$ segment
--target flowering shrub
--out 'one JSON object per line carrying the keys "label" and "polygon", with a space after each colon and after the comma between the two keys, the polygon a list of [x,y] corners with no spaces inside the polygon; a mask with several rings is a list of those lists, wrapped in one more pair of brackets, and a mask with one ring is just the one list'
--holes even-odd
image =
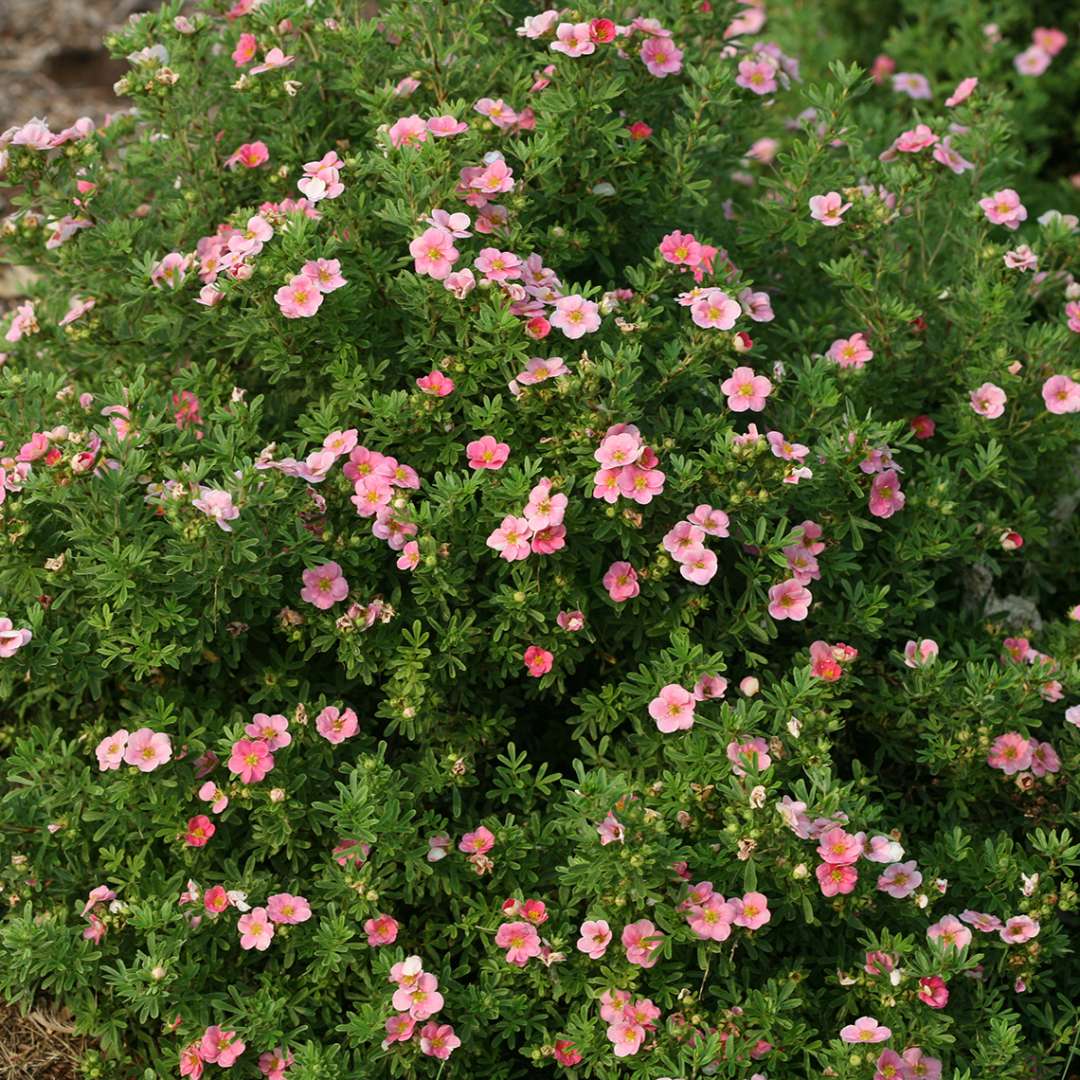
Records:
{"label": "flowering shrub", "polygon": [[132,65],[118,86],[135,108],[57,133],[35,119],[1,136],[0,163],[15,209],[2,228],[5,258],[38,270],[31,294],[2,320],[0,699],[4,701],[0,995],[27,1005],[40,993],[64,1001],[96,1043],[89,1076],[460,1076],[969,1078],[1058,1077],[1078,1037],[1076,836],[1080,735],[1077,434],[1080,423],[1080,294],[1075,186],[1049,148],[1067,140],[1079,61],[1062,30],[1029,25],[1020,4],[921,4],[889,35],[864,4],[764,6],[657,1],[639,15],[613,4],[543,13],[524,4],[388,3],[369,21],[347,0],[246,0],[181,16],[177,3],[135,20],[109,42]]}

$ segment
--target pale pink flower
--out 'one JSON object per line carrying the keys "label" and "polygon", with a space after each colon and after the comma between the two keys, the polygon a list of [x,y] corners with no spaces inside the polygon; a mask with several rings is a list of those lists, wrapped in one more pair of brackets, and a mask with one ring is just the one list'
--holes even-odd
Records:
{"label": "pale pink flower", "polygon": [[952,146],[951,137],[945,137],[934,147],[933,154],[934,160],[947,167],[956,174],[960,175],[974,168],[974,163],[966,159]]}
{"label": "pale pink flower", "polygon": [[288,730],[288,720],[283,714],[268,714],[260,712],[253,715],[252,721],[245,726],[245,732],[251,739],[262,739],[272,752],[289,746],[292,741],[292,737]]}
{"label": "pale pink flower", "polygon": [[763,772],[771,767],[772,759],[768,752],[768,744],[763,738],[755,737],[740,742],[736,739],[728,743],[726,749],[726,756],[731,763],[734,775],[741,777],[745,776],[747,767],[751,768],[758,772]]}
{"label": "pale pink flower", "polygon": [[854,1023],[841,1028],[840,1037],[845,1043],[878,1043],[883,1042],[890,1038],[892,1033],[890,1029],[878,1024],[876,1018],[868,1016],[858,1018]]}
{"label": "pale pink flower", "polygon": [[1006,252],[1003,258],[1006,267],[1010,269],[1017,269],[1022,272],[1038,270],[1038,256],[1028,245],[1024,244]]}
{"label": "pale pink flower", "polygon": [[981,932],[986,933],[997,932],[1003,925],[1002,921],[996,916],[968,909],[962,912],[959,918]]}
{"label": "pale pink flower", "polygon": [[301,273],[312,280],[321,293],[328,294],[347,284],[346,279],[340,274],[340,261],[336,259],[328,259],[321,258],[304,263]]}
{"label": "pale pink flower", "polygon": [[935,941],[944,949],[949,948],[960,950],[969,945],[972,939],[972,932],[958,919],[952,915],[946,915],[928,928],[927,935],[930,940]]}
{"label": "pale pink flower", "polygon": [[287,925],[294,925],[308,921],[312,914],[310,906],[306,898],[288,893],[278,893],[268,897],[267,904],[267,912],[269,920],[274,924]]}
{"label": "pale pink flower", "polygon": [[918,124],[915,128],[901,133],[892,146],[896,151],[904,153],[916,153],[935,144],[938,140],[938,136],[925,124]]}
{"label": "pale pink flower", "polygon": [[707,504],[699,504],[688,518],[688,522],[700,528],[708,535],[723,538],[729,536],[729,516],[724,512],[714,508]]}
{"label": "pale pink flower", "polygon": [[[731,329],[742,312],[742,306],[726,293],[718,288],[711,288],[704,291],[691,305],[692,320],[698,327],[725,330]],[[649,39],[654,42],[663,39]]]}
{"label": "pale pink flower", "polygon": [[613,937],[609,924],[606,920],[585,921],[581,926],[579,939],[576,944],[577,949],[595,960],[603,957]]}
{"label": "pale pink flower", "polygon": [[932,639],[923,639],[917,642],[913,640],[907,642],[904,649],[905,665],[910,668],[917,668],[929,666],[938,657],[939,647],[937,642]]}
{"label": "pale pink flower", "polygon": [[685,555],[702,546],[706,535],[705,530],[687,521],[680,521],[664,536],[662,542],[665,550],[678,562],[682,562]]}
{"label": "pale pink flower", "polygon": [[323,301],[323,294],[314,280],[304,274],[293,275],[287,285],[281,287],[274,293],[274,298],[283,316],[290,319],[311,317],[318,311]]}
{"label": "pale pink flower", "polygon": [[1017,72],[1022,75],[1037,77],[1042,75],[1050,65],[1052,57],[1046,50],[1037,44],[1034,44],[1014,57],[1013,63]]}
{"label": "pale pink flower", "polygon": [[778,620],[789,619],[795,621],[805,620],[813,598],[809,590],[796,579],[792,578],[774,586],[770,587],[768,611],[771,617]]}
{"label": "pale pink flower", "polygon": [[847,339],[838,339],[834,340],[828,351],[827,356],[843,368],[861,368],[875,355],[869,347],[862,333],[856,333]]}
{"label": "pale pink flower", "polygon": [[902,863],[894,863],[886,868],[877,881],[877,888],[895,898],[904,899],[912,895],[922,883],[923,878],[915,860]]}
{"label": "pale pink flower", "polygon": [[680,575],[685,579],[697,585],[706,585],[716,574],[718,567],[718,562],[716,554],[701,544],[684,553],[680,561]]}
{"label": "pale pink flower", "polygon": [[1050,412],[1056,414],[1072,413],[1080,411],[1080,385],[1067,375],[1053,375],[1044,382],[1041,391],[1046,408]]}
{"label": "pale pink flower", "polygon": [[410,244],[410,253],[414,259],[414,268],[416,273],[429,275],[436,280],[446,279],[459,256],[459,252],[454,247],[450,234],[440,228],[433,227],[427,229],[421,236],[414,239]]}
{"label": "pale pink flower", "polygon": [[560,22],[556,29],[556,40],[549,45],[550,49],[574,58],[592,54],[595,50],[595,44],[592,39],[589,23],[578,23]]}
{"label": "pale pink flower", "polygon": [[295,57],[285,55],[279,47],[273,47],[264,54],[263,63],[251,68],[249,74],[254,75],[288,66],[294,62]]}
{"label": "pale pink flower", "polygon": [[326,610],[347,597],[349,589],[348,581],[344,578],[341,567],[335,562],[328,562],[318,567],[302,571],[303,587],[300,594],[301,599],[315,606],[321,610]]}
{"label": "pale pink flower", "polygon": [[651,921],[644,919],[624,926],[621,936],[621,942],[626,950],[627,960],[632,964],[645,968],[652,968],[659,958],[656,954],[660,948],[664,937],[663,933],[657,929]]}
{"label": "pale pink flower", "polygon": [[643,43],[639,51],[639,55],[650,74],[659,78],[663,78],[671,74],[678,74],[682,69],[683,52],[668,39],[659,37],[648,37]]}
{"label": "pale pink flower", "polygon": [[472,264],[483,274],[484,280],[492,282],[501,282],[521,277],[521,261],[513,252],[503,251],[493,247],[484,247]]}
{"label": "pale pink flower", "polygon": [[962,80],[950,96],[946,99],[945,103],[946,107],[952,108],[960,104],[968,99],[977,87],[979,80],[975,77],[967,77]]}
{"label": "pale pink flower", "polygon": [[286,1080],[287,1069],[294,1063],[294,1056],[283,1049],[276,1049],[261,1054],[258,1060],[258,1067],[261,1073],[269,1080]]}
{"label": "pale pink flower", "polygon": [[894,91],[905,94],[914,100],[929,100],[933,97],[929,82],[924,75],[917,73],[900,72],[895,74],[892,79],[892,86]]}
{"label": "pale pink flower", "polygon": [[402,549],[402,553],[396,561],[396,567],[401,570],[406,571],[412,571],[419,565],[421,558],[419,544],[415,541],[410,541],[405,543]]}
{"label": "pale pink flower", "polygon": [[416,146],[428,139],[427,123],[418,115],[414,114],[399,119],[389,128],[388,135],[394,147],[409,146]]}
{"label": "pale pink flower", "polygon": [[776,92],[778,88],[776,76],[779,70],[778,64],[770,57],[764,54],[755,53],[750,57],[744,58],[738,65],[738,73],[735,80],[736,84],[759,95],[763,95]]}
{"label": "pale pink flower", "polygon": [[228,521],[235,520],[239,515],[239,510],[233,505],[230,493],[222,490],[218,490],[200,487],[200,497],[192,501],[192,506],[214,520],[220,529],[227,532],[233,531]]}
{"label": "pale pink flower", "polygon": [[525,518],[508,515],[503,520],[499,527],[490,534],[486,542],[487,546],[498,552],[502,558],[509,562],[521,560],[527,558],[531,550],[532,531]]}
{"label": "pale pink flower", "polygon": [[1037,920],[1025,915],[1010,917],[998,932],[1001,939],[1009,944],[1021,944],[1037,936],[1040,930],[1040,925]]}
{"label": "pale pink flower", "polygon": [[751,367],[736,367],[728,379],[721,383],[721,391],[726,395],[728,407],[734,412],[752,411],[759,412],[764,409],[766,400],[772,391],[773,385],[767,377],[756,374]]}
{"label": "pale pink flower", "polygon": [[1000,224],[1011,230],[1016,230],[1027,217],[1027,211],[1021,202],[1019,196],[1015,190],[1006,188],[999,191],[979,201],[979,205],[983,210],[987,219],[994,224]]}
{"label": "pale pink flower", "polygon": [[585,627],[585,615],[579,610],[572,611],[560,611],[557,616],[556,621],[559,628],[567,632],[574,633],[578,632]]}
{"label": "pale pink flower", "polygon": [[251,911],[239,917],[237,927],[241,937],[240,942],[243,949],[248,950],[255,949],[259,951],[264,951],[269,947],[275,932],[274,924],[270,921],[266,908],[262,907],[254,907]]}
{"label": "pale pink flower", "polygon": [[970,393],[970,404],[973,411],[988,419],[995,419],[1004,414],[1007,396],[1001,388],[990,382],[986,382]]}
{"label": "pale pink flower", "polygon": [[622,561],[615,561],[608,569],[603,578],[603,584],[611,599],[616,603],[622,603],[639,595],[640,588],[636,571],[630,563]]}
{"label": "pale pink flower", "polygon": [[422,1054],[442,1060],[448,1059],[454,1050],[461,1046],[461,1040],[456,1035],[452,1026],[448,1024],[439,1024],[432,1020],[420,1030],[420,1045]]}
{"label": "pale pink flower", "polygon": [[1059,772],[1061,768],[1061,760],[1050,743],[1032,740],[1032,751],[1031,772],[1038,777]]}
{"label": "pale pink flower", "polygon": [[459,121],[452,115],[446,114],[430,118],[427,122],[427,131],[437,138],[453,137],[467,131],[469,126],[467,122]]}
{"label": "pale pink flower", "polygon": [[678,684],[666,684],[648,706],[648,713],[654,720],[659,731],[666,733],[690,729],[694,723],[695,700],[693,694]]}
{"label": "pale pink flower", "polygon": [[624,843],[625,835],[624,827],[610,811],[602,822],[596,828],[600,839],[601,847],[613,843]]}
{"label": "pale pink flower", "polygon": [[326,706],[320,712],[316,718],[315,724],[317,732],[330,743],[336,745],[355,735],[359,731],[358,719],[353,709],[347,707],[343,711],[335,706]]}
{"label": "pale pink flower", "polygon": [[567,338],[577,339],[600,328],[601,320],[597,304],[577,294],[572,294],[555,300],[553,313],[550,320],[551,325],[560,330]]}
{"label": "pale pink flower", "polygon": [[851,834],[839,826],[828,829],[820,835],[817,852],[823,861],[831,865],[852,865],[863,855],[865,844],[863,834]]}
{"label": "pale pink flower", "polygon": [[137,730],[129,736],[124,753],[124,762],[134,766],[143,772],[149,772],[168,762],[172,756],[171,740],[167,734],[155,732],[148,728],[144,727]]}
{"label": "pale pink flower", "polygon": [[95,750],[101,772],[119,768],[123,761],[129,735],[128,730],[120,729],[111,735],[101,740]]}
{"label": "pale pink flower", "polygon": [[809,203],[812,219],[826,226],[834,227],[842,224],[842,216],[851,207],[852,203],[844,203],[841,194],[835,191],[831,191],[824,195],[817,195],[810,198]]}

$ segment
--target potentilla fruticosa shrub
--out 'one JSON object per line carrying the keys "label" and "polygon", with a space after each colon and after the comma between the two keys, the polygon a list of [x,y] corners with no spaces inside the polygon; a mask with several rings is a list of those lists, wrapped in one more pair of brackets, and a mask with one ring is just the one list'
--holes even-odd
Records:
{"label": "potentilla fruticosa shrub", "polygon": [[1060,1077],[1077,1039],[1077,779],[1080,763],[1079,299],[1075,161],[1063,156],[1076,114],[1052,106],[1076,88],[1075,26],[1037,25],[1025,4],[944,3],[876,13],[861,3],[765,7],[681,2],[541,11],[523,3],[387,2],[371,20],[353,0],[247,0],[139,16],[108,42],[131,66],[118,85],[131,107],[56,133],[36,118],[3,134],[0,160],[13,209],[2,227],[3,257],[38,274],[3,322],[0,609],[2,737],[0,996],[26,1006],[43,996],[66,1004],[94,1043],[88,1076],[724,1078],[885,1080]]}

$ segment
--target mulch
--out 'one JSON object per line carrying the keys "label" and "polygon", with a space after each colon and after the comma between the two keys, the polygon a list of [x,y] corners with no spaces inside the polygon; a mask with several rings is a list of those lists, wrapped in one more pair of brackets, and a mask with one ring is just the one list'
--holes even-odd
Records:
{"label": "mulch", "polygon": [[87,1039],[76,1036],[70,1015],[66,1010],[47,1005],[35,1006],[25,1017],[12,1007],[0,1003],[0,1080],[74,1080],[78,1076],[77,1063],[90,1044]]}

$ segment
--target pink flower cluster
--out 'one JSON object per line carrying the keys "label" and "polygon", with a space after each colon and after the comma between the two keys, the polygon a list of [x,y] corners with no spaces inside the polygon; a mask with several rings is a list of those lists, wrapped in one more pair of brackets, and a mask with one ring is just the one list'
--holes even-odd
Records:
{"label": "pink flower cluster", "polygon": [[545,902],[529,899],[522,902],[514,898],[509,898],[502,905],[503,918],[507,920],[497,930],[495,940],[496,946],[507,950],[505,957],[508,964],[523,968],[531,958],[538,957],[546,967],[566,959],[562,953],[555,952],[547,941],[541,939],[535,928],[548,920]]}
{"label": "pink flower cluster", "polygon": [[829,897],[852,893],[858,881],[857,863],[860,858],[874,863],[887,864],[877,883],[877,888],[896,898],[908,897],[921,883],[922,877],[914,860],[901,864],[905,849],[894,839],[887,836],[875,836],[868,841],[865,832],[850,833],[834,820],[820,819],[812,823],[805,816],[803,804],[788,800],[787,804],[781,806],[781,813],[798,835],[819,840],[817,852],[822,861],[814,871],[823,895]]}
{"label": "pink flower cluster", "polygon": [[1060,758],[1050,743],[1027,738],[1017,732],[1008,732],[995,738],[988,753],[987,762],[991,767],[1001,770],[1005,775],[1010,776],[1030,770],[1031,774],[1038,777],[1059,772],[1061,767]]}
{"label": "pink flower cluster", "polygon": [[[486,827],[481,825],[474,830],[463,835],[458,845],[459,850],[468,855],[468,860],[472,865],[475,872],[481,876],[491,870],[495,862],[488,856],[488,852],[494,848],[496,840],[494,834]],[[449,847],[449,838],[447,838],[444,845],[440,837],[438,848]],[[428,857],[429,861],[438,861],[431,856],[435,848],[434,843]],[[444,857],[440,853],[439,858]]]}
{"label": "pink flower cluster", "polygon": [[664,549],[679,564],[681,577],[698,585],[705,585],[714,577],[717,570],[717,559],[715,554],[705,546],[706,535],[723,538],[729,536],[729,519],[727,514],[706,504],[700,504],[687,518],[676,523],[663,538]]}
{"label": "pink flower cluster", "polygon": [[318,311],[322,304],[324,296],[347,284],[346,279],[340,274],[340,263],[338,259],[329,260],[322,258],[305,263],[300,273],[292,276],[287,284],[277,290],[274,298],[285,318],[293,319],[311,317]]}
{"label": "pink flower cluster", "polygon": [[1054,58],[1065,46],[1068,40],[1067,35],[1059,29],[1038,27],[1032,33],[1032,44],[1014,57],[1013,63],[1016,70],[1021,75],[1037,77],[1045,73]]}
{"label": "pink flower cluster", "polygon": [[265,951],[271,943],[278,926],[299,924],[308,921],[312,915],[309,902],[303,897],[284,892],[268,897],[267,906],[257,906],[243,913],[237,923],[241,947],[245,950]]}
{"label": "pink flower cluster", "polygon": [[[1007,638],[1002,642],[1007,654],[1002,657],[1002,662],[1026,663],[1040,668],[1040,675],[1053,675],[1059,666],[1054,658],[1033,648],[1027,638]],[[1063,698],[1063,688],[1060,680],[1049,678],[1042,681],[1039,687],[1040,696],[1045,700],[1055,702]]]}
{"label": "pink flower cluster", "polygon": [[395,1043],[405,1043],[411,1039],[418,1023],[427,1021],[419,1031],[420,1050],[424,1055],[446,1060],[461,1043],[451,1025],[439,1023],[431,1018],[440,1011],[444,1003],[443,995],[439,992],[437,977],[423,970],[421,957],[412,955],[391,967],[389,979],[396,987],[392,999],[392,1006],[398,1013],[385,1021],[386,1035],[381,1045],[386,1051]]}
{"label": "pink flower cluster", "polygon": [[340,177],[344,164],[335,151],[330,150],[319,160],[305,163],[303,170],[304,175],[297,181],[297,187],[308,202],[314,204],[324,199],[334,199],[340,196],[345,189]]}
{"label": "pink flower cluster", "polygon": [[638,428],[634,424],[619,423],[608,428],[594,456],[600,467],[594,475],[593,497],[614,504],[621,497],[625,497],[640,505],[646,505],[664,491],[665,475],[658,467],[659,460],[653,449],[645,444]]}
{"label": "pink flower cluster", "polygon": [[857,650],[841,642],[832,645],[822,640],[812,642],[809,650],[812,675],[826,682],[837,682],[843,675],[843,665],[856,659],[858,655]]}
{"label": "pink flower cluster", "polygon": [[656,1030],[662,1011],[648,998],[633,999],[629,991],[617,990],[607,990],[601,996],[600,1014],[602,1019],[609,1025],[606,1034],[614,1049],[615,1056],[622,1058],[636,1054],[647,1037]]}
{"label": "pink flower cluster", "polygon": [[700,283],[706,274],[712,275],[714,268],[714,259],[721,253],[719,249],[698,241],[692,234],[685,234],[677,229],[662,238],[659,247],[660,256],[668,263],[693,274],[695,282]]}
{"label": "pink flower cluster", "polygon": [[690,886],[688,897],[679,906],[679,910],[685,912],[688,925],[697,937],[703,940],[721,942],[727,940],[731,936],[733,926],[753,931],[768,923],[771,918],[767,898],[759,892],[748,892],[740,899],[727,900],[722,894],[714,891],[712,883],[707,880]]}
{"label": "pink flower cluster", "polygon": [[[552,480],[542,478],[531,491],[529,499],[520,516],[507,515],[487,539],[486,544],[508,562],[523,560],[531,554],[550,555],[565,547],[566,528],[563,521],[568,502],[567,495],[560,493],[552,493]],[[506,444],[496,444],[495,451],[501,455],[500,465],[482,464],[473,467],[484,468],[498,468],[505,459],[505,454],[497,449]],[[470,444],[470,456],[472,447],[479,447],[479,444]]]}
{"label": "pink flower cluster", "polygon": [[95,751],[101,772],[118,769],[122,763],[132,765],[142,772],[150,772],[169,761],[172,756],[171,740],[167,734],[154,732],[151,728],[142,727],[130,734],[122,728],[104,739],[98,744]]}
{"label": "pink flower cluster", "polygon": [[102,905],[108,904],[110,911],[114,909],[117,893],[103,884],[93,888],[90,892],[82,910],[82,917],[87,920],[88,925],[82,932],[82,938],[99,945],[105,934],[107,929],[105,922],[97,913],[97,909]]}

